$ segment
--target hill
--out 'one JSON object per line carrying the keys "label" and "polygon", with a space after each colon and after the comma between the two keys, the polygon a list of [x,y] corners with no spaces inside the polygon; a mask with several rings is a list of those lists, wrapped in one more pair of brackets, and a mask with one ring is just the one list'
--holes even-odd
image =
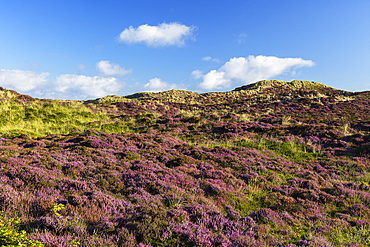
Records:
{"label": "hill", "polygon": [[[370,92],[349,92],[338,90],[316,82],[300,81],[262,81],[237,88],[230,92],[201,94],[179,90],[156,93],[142,93],[121,97],[115,95],[89,101],[46,100],[38,99],[0,88],[0,209],[3,213],[1,228],[13,234],[25,229],[28,239],[50,246],[370,246],[370,218]],[[0,232],[0,244],[6,238]]]}

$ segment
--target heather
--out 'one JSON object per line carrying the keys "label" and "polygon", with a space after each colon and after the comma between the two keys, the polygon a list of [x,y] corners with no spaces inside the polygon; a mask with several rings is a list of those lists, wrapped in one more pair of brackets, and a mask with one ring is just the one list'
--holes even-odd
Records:
{"label": "heather", "polygon": [[[48,246],[329,246],[370,246],[370,162],[369,158],[370,136],[370,92],[353,93],[334,89],[319,83],[299,81],[288,82],[276,81],[262,81],[238,88],[231,92],[199,94],[191,92],[174,90],[160,93],[140,93],[124,97],[111,96],[89,101],[56,101],[36,99],[5,89],[0,90],[0,204],[1,218],[0,233],[5,232],[12,237],[22,235],[26,242]],[[0,234],[0,241],[16,241],[3,239]]]}

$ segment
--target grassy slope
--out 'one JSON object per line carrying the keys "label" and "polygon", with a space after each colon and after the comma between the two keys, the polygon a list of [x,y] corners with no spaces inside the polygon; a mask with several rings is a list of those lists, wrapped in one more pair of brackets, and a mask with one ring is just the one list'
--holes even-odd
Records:
{"label": "grassy slope", "polygon": [[[221,223],[215,228],[204,222],[204,227],[210,231],[205,239],[198,238],[183,230],[172,230],[172,237],[161,239],[154,228],[169,227],[163,220],[176,209],[186,213],[192,225],[206,219],[190,212],[189,207],[199,205],[200,211],[209,213],[213,210],[220,211],[231,223],[240,224],[238,217],[252,217],[256,225],[250,226],[254,233],[247,236],[267,245],[326,246],[330,244],[348,246],[352,243],[368,243],[370,212],[368,194],[370,179],[368,154],[370,125],[369,92],[353,93],[336,90],[318,83],[295,81],[291,82],[263,81],[225,93],[214,93],[202,94],[176,90],[160,93],[142,93],[125,97],[111,96],[92,101],[54,101],[33,99],[8,90],[0,90],[0,133],[3,138],[1,171],[4,179],[10,179],[11,189],[33,196],[51,186],[60,197],[48,197],[48,203],[41,199],[42,209],[29,208],[30,216],[11,203],[7,204],[1,199],[6,197],[4,188],[0,195],[0,205],[10,213],[24,218],[24,228],[29,230],[34,239],[45,240],[45,234],[62,237],[69,232],[85,246],[94,245],[81,237],[97,232],[95,245],[99,242],[116,244],[124,239],[160,246],[160,241],[170,247],[176,243],[187,243],[191,245],[207,245],[207,240],[214,245],[228,242],[236,244],[251,240],[232,239]],[[145,204],[131,197],[136,193],[144,193],[130,187],[121,176],[140,176],[143,182],[135,187],[141,187],[152,196],[160,196],[151,203],[164,208],[155,210],[157,222],[152,226],[146,225],[131,227],[114,223],[114,214],[97,211],[96,217],[112,217],[106,224],[114,224],[113,230],[108,230],[96,220],[90,219],[86,210],[94,206],[93,200],[81,205],[71,202],[73,196],[82,197],[89,189],[130,202],[126,209]],[[64,199],[68,202],[62,216],[84,227],[84,232],[79,235],[67,227],[61,232],[41,221],[47,217],[53,217],[49,211]],[[51,177],[44,182],[34,180],[12,169],[19,165],[29,172],[34,168],[28,159],[34,159],[40,169],[56,172],[58,179]],[[60,185],[60,179],[81,181],[88,188],[64,191]],[[148,165],[142,161],[150,161],[157,165],[161,175],[156,173],[156,180],[138,167]],[[63,163],[81,162],[85,165],[92,163],[89,157],[93,157],[93,164],[87,170]],[[48,231],[43,235],[36,234],[33,220]],[[54,157],[63,154],[68,159],[62,162],[56,162]],[[16,178],[26,184],[28,189],[16,185]],[[142,217],[153,214],[153,209],[138,214]],[[205,163],[212,167],[210,174],[202,167]],[[290,221],[281,215],[285,212],[294,218]],[[113,161],[98,161],[100,156],[109,158]],[[228,241],[216,239],[221,232]],[[168,180],[170,175],[179,178],[174,181]],[[139,220],[132,215],[126,221]],[[124,237],[117,237],[121,231],[125,231]],[[231,217],[231,210],[240,216]],[[188,182],[177,182],[185,177]],[[16,166],[13,159],[20,159]],[[36,153],[42,158],[33,158]],[[110,236],[119,240],[108,240]],[[119,188],[121,178],[124,184]],[[213,214],[210,219],[217,220]]]}

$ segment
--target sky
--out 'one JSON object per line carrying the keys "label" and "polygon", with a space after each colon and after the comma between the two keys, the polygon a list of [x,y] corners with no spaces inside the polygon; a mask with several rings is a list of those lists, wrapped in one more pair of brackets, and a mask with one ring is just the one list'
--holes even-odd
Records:
{"label": "sky", "polygon": [[50,1],[2,0],[0,6],[0,86],[9,89],[38,98],[86,100],[112,95],[126,96],[139,92],[157,92],[175,89],[201,93],[230,91],[237,87],[266,79],[315,81],[339,89],[350,91],[370,91],[370,0],[280,0],[236,0],[168,1],[156,0],[116,1],[112,0],[102,1],[56,0]]}

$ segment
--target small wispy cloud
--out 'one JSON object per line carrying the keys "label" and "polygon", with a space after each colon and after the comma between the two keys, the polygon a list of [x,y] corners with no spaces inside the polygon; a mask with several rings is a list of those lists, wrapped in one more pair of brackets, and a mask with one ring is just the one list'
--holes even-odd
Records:
{"label": "small wispy cloud", "polygon": [[218,59],[216,59],[209,56],[205,56],[207,57],[203,57],[202,60],[207,61],[208,61],[219,62],[217,63],[222,62]]}
{"label": "small wispy cloud", "polygon": [[78,72],[82,72],[86,67],[87,66],[83,64],[79,64],[78,68]]}
{"label": "small wispy cloud", "polygon": [[292,68],[310,67],[314,65],[314,62],[310,60],[304,60],[301,58],[280,58],[272,56],[263,56],[261,55],[256,57],[254,56],[232,58],[217,70],[213,70],[202,76],[203,81],[198,84],[199,87],[206,90],[221,89],[228,88],[236,81],[242,82],[244,84],[252,83],[260,80],[272,78],[285,72]]}
{"label": "small wispy cloud", "polygon": [[244,43],[247,36],[247,34],[243,32],[239,34],[237,40],[237,41],[239,44]]}
{"label": "small wispy cloud", "polygon": [[95,51],[99,51],[103,49],[104,47],[104,45],[97,45],[95,46],[90,48],[90,50]]}
{"label": "small wispy cloud", "polygon": [[127,70],[123,68],[120,67],[120,66],[109,61],[102,60],[96,64],[96,68],[99,73],[105,76],[122,76],[132,72],[132,70]]}
{"label": "small wispy cloud", "polygon": [[172,46],[170,45],[183,46],[185,43],[185,39],[191,37],[193,32],[197,28],[194,26],[188,26],[175,22],[170,24],[164,23],[160,24],[157,26],[150,26],[147,24],[142,25],[136,28],[131,26],[120,33],[119,41],[127,44],[138,43],[145,43],[149,46],[155,47],[162,46]]}

